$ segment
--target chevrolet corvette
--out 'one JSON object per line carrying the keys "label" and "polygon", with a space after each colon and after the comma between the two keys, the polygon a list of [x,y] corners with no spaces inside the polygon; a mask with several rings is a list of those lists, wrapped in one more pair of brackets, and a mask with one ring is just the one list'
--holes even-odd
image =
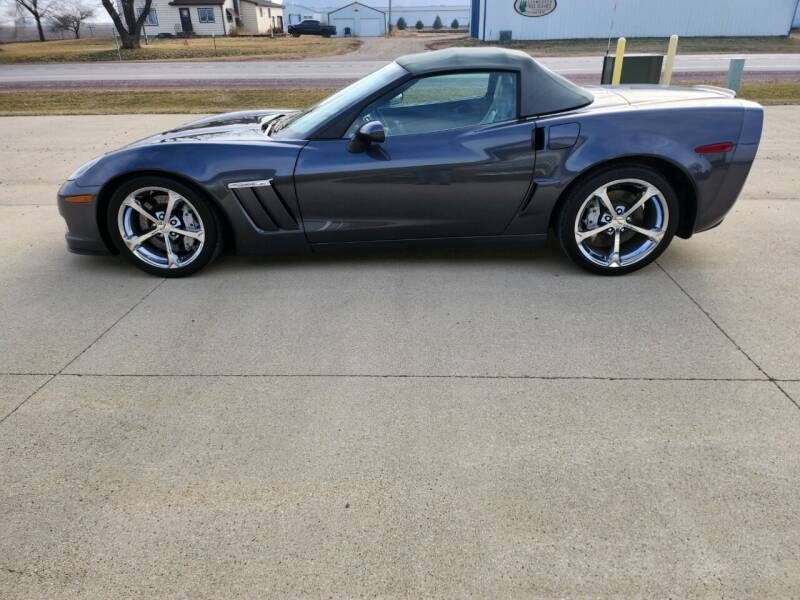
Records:
{"label": "chevrolet corvette", "polygon": [[762,131],[763,108],[722,88],[640,86],[580,87],[545,68],[527,54],[513,50],[460,48],[404,56],[305,110],[253,110],[213,116],[155,135],[94,159],[77,169],[58,191],[59,211],[67,222],[67,249],[77,253],[120,254],[148,273],[166,277],[184,276],[200,270],[228,247],[240,254],[317,252],[336,247],[466,243],[541,244],[552,234],[572,261],[593,273],[615,275],[638,270],[657,258],[676,236],[685,238],[719,225],[737,199],[755,158]]}

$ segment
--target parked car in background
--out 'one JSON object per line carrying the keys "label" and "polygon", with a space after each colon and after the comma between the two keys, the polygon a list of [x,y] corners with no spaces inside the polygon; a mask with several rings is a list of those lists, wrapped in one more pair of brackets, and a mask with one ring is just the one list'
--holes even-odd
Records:
{"label": "parked car in background", "polygon": [[685,238],[719,225],[736,200],[754,160],[761,136],[763,112],[758,104],[736,98],[732,91],[710,87],[676,88],[653,86],[580,87],[547,70],[524,52],[493,48],[461,48],[402,57],[305,111],[258,110],[208,117],[104,155],[80,167],[59,191],[59,208],[68,225],[67,244],[72,251],[82,253],[119,253],[149,273],[161,276],[186,276],[212,261],[226,242],[239,254],[260,254],[321,251],[329,248],[424,243],[545,243],[551,229],[567,254],[580,266],[599,274],[621,274],[636,270],[655,260],[676,236]]}
{"label": "parked car in background", "polygon": [[288,33],[294,37],[299,37],[302,35],[317,35],[325,37],[330,37],[336,35],[337,31],[335,26],[326,25],[317,20],[305,20],[295,25],[290,25],[288,28]]}

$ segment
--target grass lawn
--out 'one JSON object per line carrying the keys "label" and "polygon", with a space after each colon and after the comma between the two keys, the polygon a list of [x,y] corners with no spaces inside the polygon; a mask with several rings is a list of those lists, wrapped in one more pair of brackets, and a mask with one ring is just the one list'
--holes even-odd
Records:
{"label": "grass lawn", "polygon": [[95,91],[73,92],[0,92],[0,116],[19,115],[167,113],[212,113],[261,108],[305,108],[331,94],[334,90],[255,90],[169,91],[99,92]]}
{"label": "grass lawn", "polygon": [[[186,59],[295,59],[342,54],[356,50],[363,43],[355,39],[328,38],[305,36],[299,38],[253,36],[249,37],[202,37],[182,39],[152,39],[148,45],[143,45],[139,50],[122,50],[122,60],[163,60]],[[119,60],[113,39],[92,38],[76,40],[61,40],[42,42],[18,42],[0,45],[0,63],[112,61]]]}
{"label": "grass lawn", "polygon": [[[302,108],[312,105],[336,90],[304,89],[290,90],[274,89],[270,90],[242,90],[176,91],[52,92],[48,91],[20,92],[0,92],[0,116],[64,114],[121,114],[144,113],[214,113],[259,108]],[[800,104],[800,81],[752,82],[744,84],[740,96],[768,105]],[[721,81],[707,82],[712,85],[724,85]]]}
{"label": "grass lawn", "polygon": [[[740,97],[758,102],[764,105],[795,105],[800,104],[800,81],[783,81],[773,82],[763,81],[761,82],[745,82],[740,93]],[[718,81],[712,82],[710,84],[725,87],[725,82]]]}
{"label": "grass lawn", "polygon": [[[680,39],[678,50],[680,54],[725,53],[800,53],[800,33],[794,31],[789,37],[686,37]],[[534,56],[575,56],[605,54],[608,44],[608,39],[576,39],[574,40],[551,40],[519,41],[503,44],[507,47],[523,50]],[[626,53],[666,53],[668,42],[666,38],[627,38]],[[470,38],[465,37],[453,39],[433,41],[426,46],[430,49],[438,49],[456,46],[496,46],[499,42],[483,42]],[[612,39],[611,50],[615,49],[616,39]]]}

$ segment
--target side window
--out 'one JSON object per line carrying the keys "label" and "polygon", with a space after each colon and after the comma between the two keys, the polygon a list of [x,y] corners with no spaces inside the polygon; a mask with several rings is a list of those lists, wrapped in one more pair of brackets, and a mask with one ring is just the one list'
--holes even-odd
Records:
{"label": "side window", "polygon": [[489,90],[490,73],[468,73],[433,76],[419,79],[404,91],[393,98],[393,105],[402,106],[411,106],[477,99],[486,96]]}
{"label": "side window", "polygon": [[371,121],[382,121],[388,137],[435,132],[512,120],[517,117],[517,77],[513,72],[467,72],[438,75],[417,78],[390,92],[366,107],[352,124],[347,133],[347,137],[351,136],[364,124]]}

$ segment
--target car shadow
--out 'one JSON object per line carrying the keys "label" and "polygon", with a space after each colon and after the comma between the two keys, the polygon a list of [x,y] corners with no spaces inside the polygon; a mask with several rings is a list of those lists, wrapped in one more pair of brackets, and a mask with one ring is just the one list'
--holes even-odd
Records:
{"label": "car shadow", "polygon": [[499,266],[513,266],[548,273],[575,273],[582,272],[565,257],[556,243],[551,242],[545,247],[461,247],[423,248],[419,247],[397,248],[339,248],[299,255],[257,256],[237,256],[227,253],[201,272],[207,274],[227,272],[270,271],[308,267],[344,268],[363,267],[395,266],[399,265],[416,266],[427,264],[434,266],[452,265]]}

